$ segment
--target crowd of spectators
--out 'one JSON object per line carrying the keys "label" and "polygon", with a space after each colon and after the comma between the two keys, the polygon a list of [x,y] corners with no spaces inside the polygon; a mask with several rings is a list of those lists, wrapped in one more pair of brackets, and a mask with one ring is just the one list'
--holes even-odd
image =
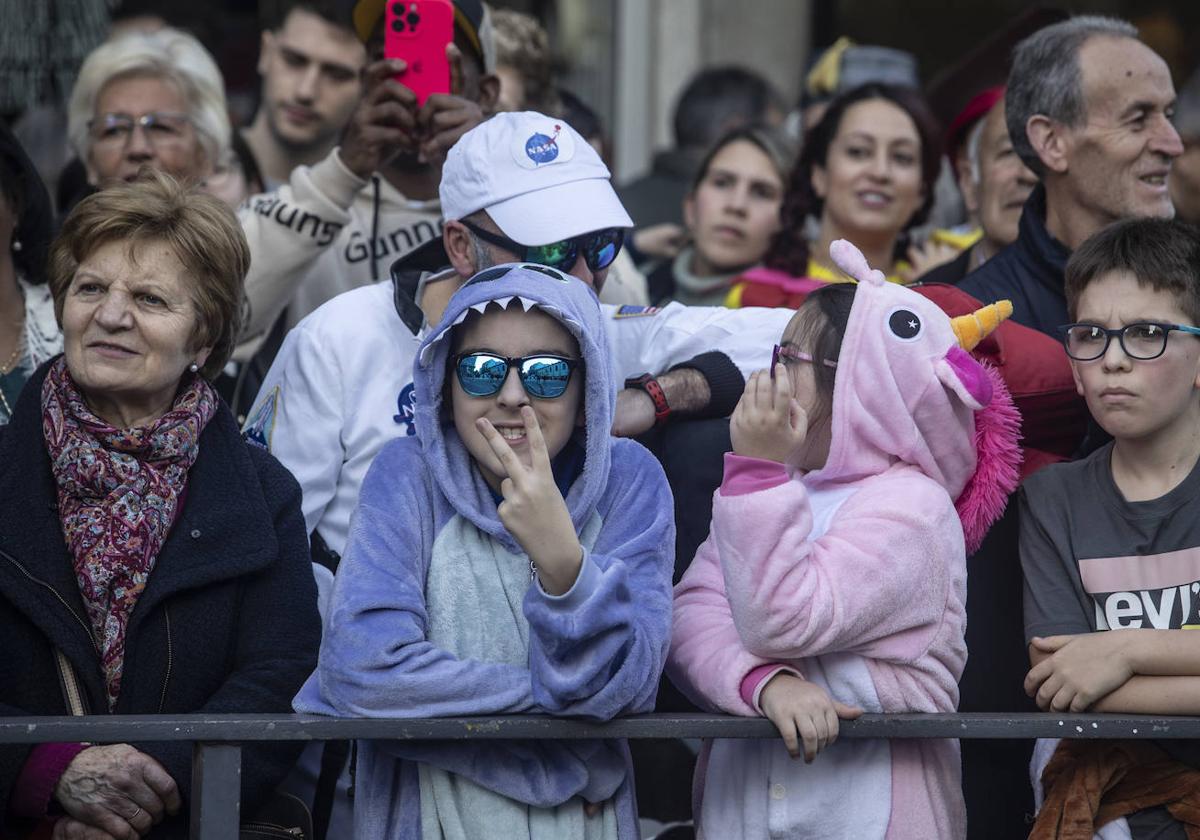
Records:
{"label": "crowd of spectators", "polygon": [[[195,36],[151,18],[124,22],[81,61],[66,108],[30,114],[64,126],[55,149],[23,148],[22,129],[0,125],[0,610],[6,648],[0,715],[292,712],[355,718],[535,714],[603,720],[637,712],[702,710],[770,718],[779,740],[259,744],[244,750],[242,811],[294,837],[598,840],[639,837],[1184,838],[1200,830],[1200,758],[1193,744],[837,740],[839,722],[870,712],[1032,711],[1200,714],[1200,660],[1183,631],[1200,626],[1200,340],[1200,72],[1177,92],[1166,62],[1120,18],[1025,13],[924,91],[911,53],[842,39],[815,55],[794,108],[759,74],[738,66],[705,68],[685,85],[673,109],[673,143],[636,182],[612,184],[610,140],[599,114],[562,84],[553,41],[533,16],[455,0],[448,91],[420,97],[405,83],[408,64],[385,53],[383,0],[263,0],[256,114],[234,125],[220,66]],[[186,837],[192,769],[186,744],[52,744],[0,747],[0,835],[65,840]]]}

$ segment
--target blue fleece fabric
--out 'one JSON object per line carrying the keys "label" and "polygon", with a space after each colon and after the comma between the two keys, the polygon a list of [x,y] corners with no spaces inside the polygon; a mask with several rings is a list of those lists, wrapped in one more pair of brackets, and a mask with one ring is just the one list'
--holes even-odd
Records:
{"label": "blue fleece fabric", "polygon": [[[417,436],[393,440],[377,456],[364,482],[335,587],[318,667],[293,701],[296,711],[341,716],[401,718],[511,714],[548,714],[598,720],[651,710],[669,644],[674,535],[673,506],[668,485],[656,460],[636,442],[610,437],[616,390],[598,304],[592,290],[577,280],[541,267],[513,270],[498,279],[469,282],[453,296],[443,319],[423,343],[414,367]],[[556,317],[578,340],[585,363],[585,446],[583,467],[565,499],[577,532],[598,519],[601,531],[585,553],[579,577],[569,592],[554,598],[531,582],[521,606],[529,627],[528,661],[525,666],[458,658],[428,642],[425,584],[438,534],[459,516],[512,552],[523,553],[499,520],[492,495],[451,424],[444,422],[442,402],[452,326],[489,301],[505,301],[515,295]],[[552,808],[574,797],[615,799],[620,838],[638,837],[632,775],[625,744],[613,741],[430,743],[395,741],[360,743],[355,802],[355,838],[421,838],[420,799],[415,762],[422,761],[530,805]]]}

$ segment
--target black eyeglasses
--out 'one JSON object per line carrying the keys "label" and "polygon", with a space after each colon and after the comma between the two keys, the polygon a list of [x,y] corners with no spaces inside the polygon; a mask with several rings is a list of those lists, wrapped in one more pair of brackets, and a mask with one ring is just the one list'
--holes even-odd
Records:
{"label": "black eyeglasses", "polygon": [[466,220],[460,220],[463,225],[482,240],[517,255],[523,261],[549,266],[568,273],[582,253],[589,269],[594,272],[604,269],[613,263],[622,247],[625,235],[624,228],[607,228],[545,245],[529,246],[517,242],[503,235],[486,230]]}
{"label": "black eyeglasses", "polygon": [[1059,328],[1063,336],[1063,342],[1069,357],[1078,361],[1090,361],[1100,358],[1106,353],[1112,338],[1117,337],[1122,349],[1130,358],[1138,360],[1149,360],[1157,358],[1165,352],[1169,335],[1173,330],[1200,336],[1200,328],[1192,326],[1151,322],[1139,322],[1112,329],[1092,324],[1069,324]]}
{"label": "black eyeglasses", "polygon": [[581,364],[581,360],[568,358],[550,354],[541,354],[515,358],[505,357],[484,351],[472,351],[456,356],[455,371],[459,384],[468,395],[475,397],[487,397],[498,393],[503,387],[510,369],[515,368],[524,389],[529,396],[540,399],[554,399],[562,396],[566,391],[575,368]]}

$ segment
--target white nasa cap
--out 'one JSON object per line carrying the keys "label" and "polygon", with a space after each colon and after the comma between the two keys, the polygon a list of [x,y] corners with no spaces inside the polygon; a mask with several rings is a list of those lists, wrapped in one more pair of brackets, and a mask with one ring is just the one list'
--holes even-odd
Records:
{"label": "white nasa cap", "polygon": [[454,221],[484,209],[509,239],[526,246],[545,245],[604,228],[634,226],[612,187],[609,170],[592,147],[564,121],[534,112],[498,113],[462,136],[448,152],[439,189],[443,217]]}

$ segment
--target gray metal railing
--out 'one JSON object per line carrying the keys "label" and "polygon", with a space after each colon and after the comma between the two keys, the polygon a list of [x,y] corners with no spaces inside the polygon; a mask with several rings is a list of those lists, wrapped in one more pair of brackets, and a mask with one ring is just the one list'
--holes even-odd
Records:
{"label": "gray metal railing", "polygon": [[[696,738],[778,738],[775,728],[767,719],[695,714],[648,714],[601,723],[533,716],[391,720],[369,719],[337,719],[319,716],[275,715],[93,716],[0,718],[0,743],[10,743],[194,741],[190,833],[193,840],[226,840],[237,837],[240,811],[241,744],[246,742],[370,739],[435,740],[620,738],[635,739]],[[948,714],[866,714],[857,720],[841,722],[840,738],[925,738],[1004,739],[1050,737],[1098,739],[1165,739],[1200,738],[1200,718],[1094,714],[1081,715],[978,713]]]}

